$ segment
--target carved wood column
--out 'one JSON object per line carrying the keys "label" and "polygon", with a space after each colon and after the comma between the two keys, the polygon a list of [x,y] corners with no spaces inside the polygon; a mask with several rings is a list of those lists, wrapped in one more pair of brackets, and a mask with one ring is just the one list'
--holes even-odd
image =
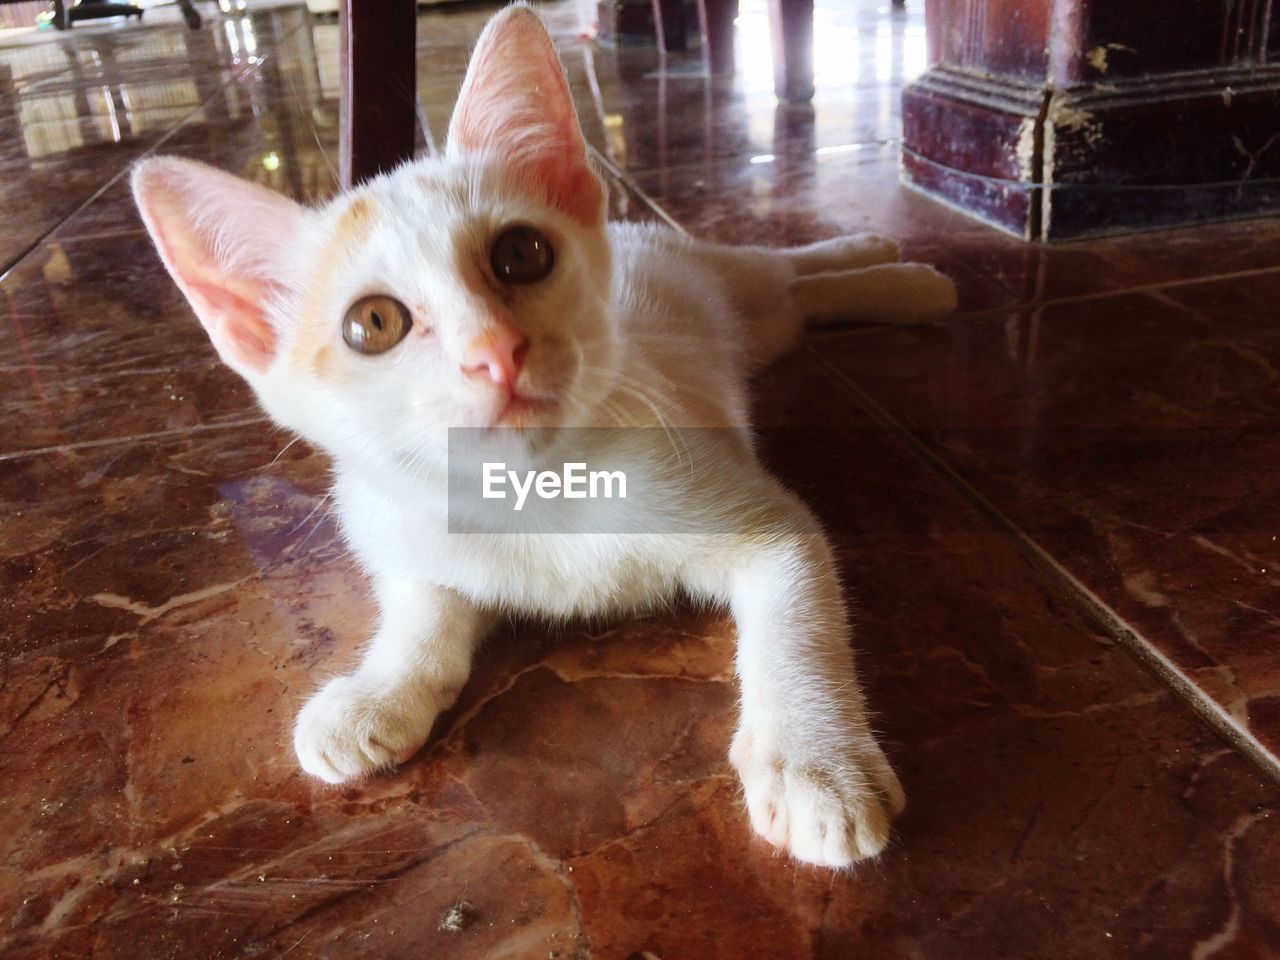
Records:
{"label": "carved wood column", "polygon": [[1052,240],[1280,211],[1280,33],[1276,23],[1280,5],[1263,0],[925,0],[932,67],[904,92],[904,178],[915,186],[1031,240]]}

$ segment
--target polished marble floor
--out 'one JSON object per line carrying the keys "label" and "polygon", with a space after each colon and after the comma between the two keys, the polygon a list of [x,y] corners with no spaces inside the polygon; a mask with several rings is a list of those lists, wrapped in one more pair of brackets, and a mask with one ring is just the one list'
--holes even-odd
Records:
{"label": "polished marble floor", "polygon": [[[261,8],[190,33],[177,24],[77,26],[70,36],[0,43],[0,693],[0,955],[7,957],[734,958],[1262,958],[1280,955],[1280,260],[1280,222],[1248,221],[1049,248],[1026,246],[898,185],[899,90],[926,62],[920,4],[819,3],[818,93],[811,108],[774,104],[762,5],[747,0],[738,26],[738,75],[708,79],[695,58],[581,44],[575,8],[546,6],[618,217],[665,219],[702,237],[783,244],[874,228],[955,276],[962,310],[939,327],[824,330],[760,382],[767,460],[829,525],[856,605],[857,643],[868,696],[911,801],[887,853],[846,876],[796,866],[750,837],[726,751],[733,718],[732,627],[722,615],[692,610],[556,632],[528,622],[502,627],[425,751],[392,777],[335,790],[301,776],[290,750],[290,719],[317,681],[350,659],[373,613],[322,505],[324,460],[269,426],[240,381],[223,367],[151,253],[122,181],[131,162],[150,151],[195,156],[308,200],[335,190],[337,27],[293,7]],[[460,7],[419,17],[420,94],[429,142],[438,143],[484,8]]]}

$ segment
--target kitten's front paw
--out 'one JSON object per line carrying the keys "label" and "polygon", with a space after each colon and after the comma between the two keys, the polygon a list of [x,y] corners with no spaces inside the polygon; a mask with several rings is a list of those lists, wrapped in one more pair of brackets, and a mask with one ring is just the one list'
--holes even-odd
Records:
{"label": "kitten's front paw", "polygon": [[302,767],[306,772],[330,783],[337,783],[391,767],[412,757],[425,741],[439,709],[431,698],[413,697],[356,675],[333,679],[308,701],[298,716],[294,734],[295,751]]}
{"label": "kitten's front paw", "polygon": [[796,859],[821,866],[840,868],[880,853],[888,842],[892,818],[905,806],[905,798],[897,778],[874,740],[855,757],[788,756],[740,729],[730,755],[741,777],[753,829],[773,845],[787,850]]}

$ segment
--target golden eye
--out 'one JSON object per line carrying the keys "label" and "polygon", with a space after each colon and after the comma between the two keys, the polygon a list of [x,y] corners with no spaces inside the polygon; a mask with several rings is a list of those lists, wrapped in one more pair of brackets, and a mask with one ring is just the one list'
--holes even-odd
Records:
{"label": "golden eye", "polygon": [[348,308],[342,324],[343,339],[352,350],[364,354],[379,354],[391,349],[406,337],[412,326],[412,319],[406,306],[397,300],[386,295],[374,295],[359,299]]}
{"label": "golden eye", "polygon": [[547,238],[537,230],[522,225],[506,229],[494,242],[490,252],[490,264],[497,278],[505,284],[529,284],[539,282],[548,276],[554,265],[554,252]]}

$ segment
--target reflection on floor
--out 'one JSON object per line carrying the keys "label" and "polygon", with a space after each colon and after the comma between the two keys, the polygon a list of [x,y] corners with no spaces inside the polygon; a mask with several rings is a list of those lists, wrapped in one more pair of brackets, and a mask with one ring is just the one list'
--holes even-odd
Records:
{"label": "reflection on floor", "polygon": [[[221,366],[149,249],[121,178],[148,151],[195,156],[308,200],[334,190],[337,28],[294,6],[217,19],[195,34],[177,26],[78,26],[71,35],[0,49],[0,325],[4,388],[0,392],[0,626],[4,703],[0,953],[7,957],[756,957],[1259,957],[1280,954],[1280,674],[1280,483],[1277,223],[1259,220],[1044,249],[1023,245],[897,185],[898,91],[925,61],[920,5],[867,0],[819,9],[818,93],[812,107],[778,106],[771,97],[763,5],[743,5],[737,78],[707,79],[693,57],[582,46],[573,8],[549,6],[588,132],[609,174],[615,216],[669,219],[699,235],[742,242],[797,243],[868,228],[900,237],[909,256],[940,263],[962,286],[962,312],[939,328],[828,331],[768,375],[760,390],[770,463],[828,522],[858,606],[858,646],[869,695],[912,802],[881,861],[841,877],[797,867],[750,838],[725,754],[733,716],[732,629],[722,616],[690,610],[556,635],[528,623],[502,629],[426,750],[394,777],[330,790],[299,775],[289,747],[290,719],[317,679],[344,664],[368,627],[372,608],[321,506],[325,463],[265,424],[243,384]],[[433,141],[439,142],[483,8],[422,14],[420,93]],[[465,901],[460,931],[440,918]]]}

